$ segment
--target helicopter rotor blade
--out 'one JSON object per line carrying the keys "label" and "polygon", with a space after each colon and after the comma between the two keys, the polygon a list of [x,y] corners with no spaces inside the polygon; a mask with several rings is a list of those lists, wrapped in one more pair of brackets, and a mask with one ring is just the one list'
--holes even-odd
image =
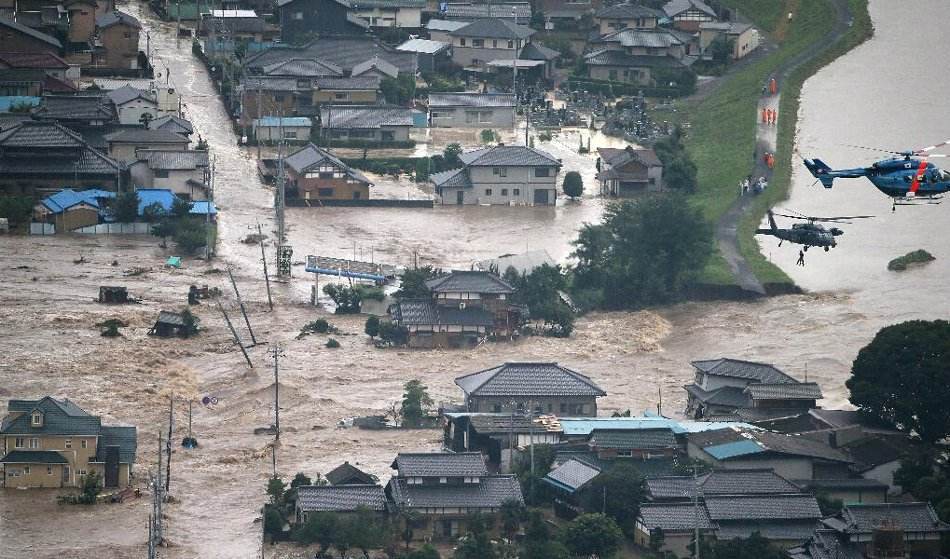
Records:
{"label": "helicopter rotor blade", "polygon": [[898,151],[872,147],[855,145],[849,144],[841,144],[845,146],[872,151],[873,151],[898,155],[904,155],[908,152],[902,152]]}
{"label": "helicopter rotor blade", "polygon": [[922,154],[927,153],[933,150],[944,146],[950,144],[950,139],[946,140],[946,141],[930,146],[917,150],[912,153],[916,154]]}

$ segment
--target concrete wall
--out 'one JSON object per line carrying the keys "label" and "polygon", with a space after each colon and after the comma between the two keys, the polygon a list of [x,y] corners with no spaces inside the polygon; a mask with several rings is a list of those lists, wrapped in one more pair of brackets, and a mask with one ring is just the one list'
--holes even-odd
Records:
{"label": "concrete wall", "polygon": [[100,39],[106,51],[101,64],[106,67],[116,69],[137,69],[138,54],[139,30],[132,27],[120,24],[116,24],[99,31]]}
{"label": "concrete wall", "polygon": [[889,486],[889,493],[894,494],[902,492],[902,487],[894,483],[894,473],[900,468],[900,461],[896,460],[878,466],[861,474],[863,478],[876,480]]}
{"label": "concrete wall", "polygon": [[141,118],[143,114],[152,114],[153,120],[162,116],[158,110],[157,104],[140,98],[136,98],[118,107],[118,115],[120,124],[128,124],[137,125],[141,124]]}
{"label": "concrete wall", "polygon": [[512,128],[514,124],[514,107],[460,108],[442,108],[430,109],[431,121],[431,127],[438,128],[468,128],[487,129]]}

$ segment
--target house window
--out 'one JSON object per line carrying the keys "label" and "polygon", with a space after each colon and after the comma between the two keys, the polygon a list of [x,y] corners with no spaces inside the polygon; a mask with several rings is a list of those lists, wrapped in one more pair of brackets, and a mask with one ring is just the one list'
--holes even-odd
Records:
{"label": "house window", "polygon": [[284,136],[285,139],[296,139],[297,137],[297,132],[295,131],[285,131]]}
{"label": "house window", "polygon": [[546,167],[538,167],[540,168],[535,168],[535,177],[549,177],[550,175],[550,169]]}
{"label": "house window", "polygon": [[157,178],[168,178],[169,176],[169,171],[167,170],[155,170],[154,173],[154,177]]}
{"label": "house window", "polygon": [[325,172],[321,171],[318,175],[320,179],[330,179],[334,178],[334,173],[332,172]]}
{"label": "house window", "polygon": [[460,46],[466,46],[466,39],[464,38],[460,38]]}
{"label": "house window", "polygon": [[317,192],[319,197],[332,197],[334,192],[334,188],[318,188]]}
{"label": "house window", "polygon": [[493,40],[492,43],[493,48],[497,48],[498,46],[498,42],[497,40]]}
{"label": "house window", "polygon": [[499,413],[502,411],[501,406],[500,404],[497,404],[493,405],[493,412],[495,413]]}
{"label": "house window", "polygon": [[80,443],[82,449],[86,449],[87,447],[87,440],[83,439]]}
{"label": "house window", "polygon": [[493,174],[497,176],[506,177],[507,175],[507,168],[505,167],[494,167],[493,170]]}
{"label": "house window", "polygon": [[632,457],[633,455],[633,451],[631,450],[618,450],[617,452],[617,456],[620,457]]}
{"label": "house window", "polygon": [[345,100],[348,98],[348,94],[345,92],[338,92],[334,94],[334,98],[337,100]]}
{"label": "house window", "polygon": [[514,41],[510,40],[508,42],[508,47],[509,49],[513,49],[514,47]]}
{"label": "house window", "polygon": [[513,190],[513,195],[516,196],[520,196],[520,189],[516,188],[514,189]]}
{"label": "house window", "polygon": [[29,448],[34,449],[38,449],[40,445],[39,444],[39,439],[37,438],[31,438],[29,444]]}
{"label": "house window", "polygon": [[42,414],[39,412],[34,412],[31,417],[31,425],[34,426],[42,426],[43,422]]}
{"label": "house window", "polygon": [[472,44],[473,48],[482,48],[484,45],[484,40],[482,39],[473,39]]}
{"label": "house window", "polygon": [[303,13],[300,11],[296,12],[294,12],[292,16],[292,19],[297,20],[302,20],[303,18]]}
{"label": "house window", "polygon": [[439,483],[442,484],[447,484],[447,478],[445,477],[440,477],[439,479]]}
{"label": "house window", "polygon": [[129,32],[124,32],[123,36],[127,39],[131,38],[131,33]]}
{"label": "house window", "polygon": [[561,403],[560,406],[560,413],[564,414],[565,413],[567,412],[567,404],[563,403]]}
{"label": "house window", "polygon": [[79,477],[83,477],[87,474],[86,470],[79,469],[81,470],[77,470],[77,474]]}
{"label": "house window", "polygon": [[488,188],[490,189],[485,189],[485,195],[487,196],[491,196],[492,194],[492,189]]}
{"label": "house window", "polygon": [[508,196],[508,190],[507,188],[503,188],[501,191],[501,195],[504,196]]}
{"label": "house window", "polygon": [[420,478],[415,477],[411,477],[407,479],[407,484],[412,485],[417,485],[422,484],[422,479]]}
{"label": "house window", "polygon": [[24,448],[25,443],[25,439],[21,437],[17,437],[16,439],[15,437],[15,448]]}
{"label": "house window", "polygon": [[50,465],[46,465],[47,475],[52,475],[52,466]]}
{"label": "house window", "polygon": [[71,439],[65,439],[64,448],[67,449],[71,449],[72,447],[72,443]]}
{"label": "house window", "polygon": [[23,467],[23,471],[24,475],[29,475],[31,472],[31,467],[28,465]]}

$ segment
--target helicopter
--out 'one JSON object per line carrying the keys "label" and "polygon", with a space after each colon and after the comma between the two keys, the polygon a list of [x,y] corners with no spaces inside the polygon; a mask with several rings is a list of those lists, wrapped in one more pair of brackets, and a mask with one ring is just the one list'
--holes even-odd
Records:
{"label": "helicopter", "polygon": [[[821,223],[849,224],[851,219],[863,219],[875,217],[870,215],[852,216],[818,217],[806,216],[797,212],[793,215],[780,213],[776,214],[771,209],[767,212],[770,228],[761,228],[756,230],[756,234],[770,235],[779,239],[779,246],[786,241],[804,246],[803,251],[807,251],[812,246],[823,248],[826,252],[837,245],[835,238],[844,234],[844,231],[836,227],[825,228]],[[774,219],[776,215],[792,219],[806,221],[802,223],[794,223],[791,228],[779,228]],[[800,258],[803,265],[803,254]]]}
{"label": "helicopter", "polygon": [[899,205],[939,204],[943,194],[950,191],[950,172],[939,168],[928,162],[929,158],[948,157],[948,154],[932,154],[931,151],[949,144],[950,140],[917,150],[894,151],[863,146],[848,146],[901,156],[876,162],[869,167],[834,170],[820,159],[804,159],[805,166],[818,181],[826,188],[832,188],[833,180],[837,178],[852,178],[867,177],[877,189],[893,199],[892,211]]}

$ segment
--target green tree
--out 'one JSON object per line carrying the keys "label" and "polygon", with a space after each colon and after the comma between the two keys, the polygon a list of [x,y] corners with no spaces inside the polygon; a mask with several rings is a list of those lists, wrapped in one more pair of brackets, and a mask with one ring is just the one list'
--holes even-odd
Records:
{"label": "green tree", "polygon": [[605,213],[603,225],[586,225],[576,241],[574,255],[577,259],[575,285],[583,285],[588,289],[602,289],[604,306],[615,309],[641,307],[645,305],[670,302],[680,296],[686,286],[704,267],[713,250],[712,228],[699,211],[686,204],[679,198],[668,195],[657,195],[610,205]]}
{"label": "green tree", "polygon": [[475,513],[467,517],[467,524],[470,532],[460,539],[459,544],[455,551],[454,559],[496,559],[498,555],[497,551],[489,536],[488,529],[485,518],[480,514]]}
{"label": "green tree", "polygon": [[177,219],[177,225],[174,232],[173,237],[177,247],[186,254],[193,254],[200,248],[208,244],[207,225],[202,219],[195,217]]}
{"label": "green tree", "polygon": [[382,341],[392,346],[401,346],[408,343],[408,331],[406,327],[393,324],[392,322],[387,321],[380,323],[379,332],[379,336]]}
{"label": "green tree", "polygon": [[420,426],[428,411],[433,402],[427,391],[427,387],[418,379],[414,379],[407,382],[404,386],[404,391],[402,403],[401,413],[403,420],[403,424],[412,427],[416,427]]}
{"label": "green tree", "polygon": [[562,187],[564,194],[574,200],[582,195],[584,190],[583,180],[579,172],[575,171],[568,171],[565,175]]}
{"label": "green tree", "polygon": [[374,315],[370,315],[367,319],[364,326],[364,332],[372,339],[379,335],[380,325],[380,321],[378,317]]}
{"label": "green tree", "polygon": [[516,290],[512,300],[527,306],[532,320],[541,323],[541,329],[546,334],[561,337],[568,337],[573,329],[574,313],[562,300],[560,292],[567,290],[567,281],[560,267],[545,264],[534,269],[530,274],[520,276],[511,268],[505,272],[505,278]]}
{"label": "green tree", "polygon": [[415,79],[414,75],[406,73],[400,73],[397,78],[384,78],[380,83],[380,90],[388,103],[394,105],[408,105],[412,100],[415,87]]}
{"label": "green tree", "polygon": [[697,186],[697,167],[689,157],[684,154],[674,158],[664,167],[663,176],[664,184],[669,188],[675,189],[684,192],[691,193],[695,191]]}
{"label": "green tree", "polygon": [[665,543],[665,535],[663,529],[658,527],[650,531],[649,540],[649,549],[656,554],[660,552]]}
{"label": "green tree", "polygon": [[429,298],[432,294],[425,282],[436,277],[438,275],[432,266],[423,266],[418,268],[406,269],[400,277],[400,288],[393,294],[397,299],[408,298]]}
{"label": "green tree", "polygon": [[583,492],[584,509],[590,512],[603,512],[616,521],[623,529],[628,534],[632,532],[636,518],[639,512],[639,505],[643,498],[643,479],[636,467],[620,460],[591,481],[587,488]]}
{"label": "green tree", "polygon": [[451,143],[444,149],[443,153],[446,169],[461,167],[462,163],[460,157],[463,151],[459,143]]}
{"label": "green tree", "polygon": [[278,508],[273,506],[268,505],[265,508],[263,523],[264,521],[264,532],[272,536],[276,536],[282,532],[285,521]]}
{"label": "green tree", "polygon": [[549,526],[542,513],[538,509],[529,511],[525,532],[525,536],[520,559],[570,559],[570,552],[558,539]]}
{"label": "green tree", "polygon": [[150,126],[150,123],[155,119],[154,115],[150,113],[144,113],[139,117],[139,121],[147,130]]}
{"label": "green tree", "polygon": [[266,492],[270,497],[272,505],[279,505],[283,503],[286,485],[280,478],[275,476],[275,477],[269,478],[267,485]]}
{"label": "green tree", "polygon": [[335,314],[357,314],[360,312],[362,300],[358,289],[332,284],[328,284],[323,287],[323,292],[332,299],[336,306]]}
{"label": "green tree", "polygon": [[176,196],[173,200],[170,212],[171,215],[176,218],[183,218],[189,216],[192,208],[192,203]]}
{"label": "green tree", "polygon": [[96,471],[92,471],[81,478],[81,490],[82,492],[79,498],[79,502],[83,504],[95,504],[102,488],[102,482],[100,474]]}
{"label": "green tree", "polygon": [[0,196],[0,218],[4,218],[8,219],[10,225],[29,222],[31,218],[34,201],[31,196]]}
{"label": "green tree", "polygon": [[496,142],[499,137],[498,133],[493,130],[489,129],[483,129],[480,133],[481,142],[484,144],[491,144]]}
{"label": "green tree", "polygon": [[132,190],[127,192],[119,193],[113,200],[112,208],[115,220],[120,223],[129,223],[133,222],[137,219],[138,215],[139,198],[137,193]]}
{"label": "green tree", "polygon": [[327,512],[318,512],[314,513],[309,513],[306,521],[293,532],[293,539],[298,542],[308,545],[314,543],[319,543],[321,554],[325,554],[328,549],[334,545],[338,528],[338,518],[336,514]]}
{"label": "green tree", "polygon": [[623,539],[623,534],[613,519],[603,514],[594,513],[580,515],[567,525],[564,531],[564,543],[573,554],[586,557],[595,556],[601,559],[605,559],[612,556],[619,549]]}
{"label": "green tree", "polygon": [[290,489],[294,489],[300,486],[308,486],[312,485],[312,481],[310,477],[299,471],[292,480],[290,484]]}
{"label": "green tree", "polygon": [[442,559],[437,549],[433,547],[430,543],[426,543],[419,549],[411,552],[404,556],[407,559]]}
{"label": "green tree", "polygon": [[391,528],[388,523],[379,517],[374,511],[362,507],[357,510],[356,515],[351,517],[348,528],[350,543],[352,547],[360,549],[365,557],[369,557],[369,550],[383,547],[391,538]]}
{"label": "green tree", "polygon": [[508,540],[513,539],[521,527],[521,523],[525,518],[526,511],[524,505],[518,500],[510,499],[503,502],[500,509],[500,515],[503,533]]}
{"label": "green tree", "polygon": [[153,223],[162,219],[165,214],[165,210],[160,203],[156,202],[143,207],[142,217],[144,221],[148,223]]}
{"label": "green tree", "polygon": [[714,63],[721,66],[725,66],[730,63],[734,51],[735,41],[723,34],[712,41],[708,47],[709,53]]}
{"label": "green tree", "polygon": [[151,227],[151,235],[161,238],[161,245],[164,249],[167,243],[167,238],[174,236],[176,229],[175,223],[168,219],[163,219]]}
{"label": "green tree", "polygon": [[754,532],[749,538],[736,538],[724,541],[718,541],[712,544],[711,553],[701,555],[710,559],[784,559],[787,555],[781,549],[773,545],[766,539],[761,536],[758,532]]}
{"label": "green tree", "polygon": [[933,443],[947,437],[950,432],[950,383],[946,374],[950,367],[950,322],[942,320],[926,321],[917,320],[885,327],[879,331],[871,342],[860,351],[852,366],[852,375],[845,384],[850,390],[850,401],[861,410],[920,438],[925,442]]}

